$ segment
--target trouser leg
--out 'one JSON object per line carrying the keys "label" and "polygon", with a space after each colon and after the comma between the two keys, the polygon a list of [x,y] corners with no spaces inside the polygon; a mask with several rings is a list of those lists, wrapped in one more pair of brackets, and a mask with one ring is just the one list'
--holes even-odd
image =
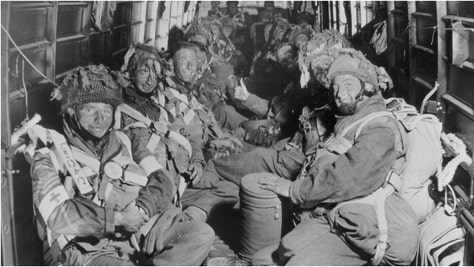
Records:
{"label": "trouser leg", "polygon": [[209,189],[192,188],[188,188],[183,192],[182,201],[183,208],[186,212],[186,208],[191,207],[196,207],[206,212],[207,216],[210,216],[213,211],[221,207],[225,207],[232,208],[237,202],[239,198],[239,187],[235,184],[228,181],[218,180],[214,185],[214,187]]}
{"label": "trouser leg", "polygon": [[248,119],[236,111],[236,109],[232,106],[228,105],[224,103],[220,103],[213,111],[216,119],[218,122],[221,128],[227,129],[233,131],[237,129],[239,127],[240,123],[247,120]]}
{"label": "trouser leg", "polygon": [[278,175],[286,179],[294,179],[300,170],[305,159],[305,155],[301,152],[279,151],[267,148],[257,148],[249,152],[238,154],[209,161],[206,171],[216,174],[226,180],[234,183],[240,186],[240,181],[242,177],[248,174],[259,172],[270,172]]}
{"label": "trouser leg", "polygon": [[131,266],[135,264],[130,260],[129,256],[133,252],[133,248],[128,247],[128,243],[123,243],[121,244],[113,242],[112,241],[111,245],[103,247],[102,249],[94,250],[95,251],[84,252],[84,249],[79,246],[73,245],[66,248],[64,250],[61,254],[61,265],[68,266]]}
{"label": "trouser leg", "polygon": [[124,259],[121,258],[117,255],[109,254],[105,254],[96,257],[89,261],[87,265],[90,266],[130,266],[134,265],[131,261]]}
{"label": "trouser leg", "polygon": [[277,250],[277,255],[280,264],[297,266],[304,265],[337,265],[341,266],[346,265],[362,265],[367,264],[367,260],[361,259],[358,253],[354,251],[344,242],[342,238],[330,231],[330,227],[325,218],[321,218],[309,219],[304,221],[294,228],[295,229],[283,237]]}
{"label": "trouser leg", "polygon": [[215,237],[214,232],[210,226],[202,222],[182,220],[174,220],[174,221],[167,230],[167,234],[163,236],[164,240],[164,244],[163,249],[154,253],[147,264],[159,266],[200,266],[207,256],[210,250]]}

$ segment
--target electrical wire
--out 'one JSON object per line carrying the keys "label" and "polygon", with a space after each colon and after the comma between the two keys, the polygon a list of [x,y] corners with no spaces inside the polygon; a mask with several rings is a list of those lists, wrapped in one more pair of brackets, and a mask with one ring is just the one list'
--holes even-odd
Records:
{"label": "electrical wire", "polygon": [[[26,61],[30,64],[33,69],[37,72],[44,78],[51,83],[56,86],[59,86],[55,82],[50,79],[39,70],[36,67],[26,56],[20,49],[18,45],[15,43],[13,39],[9,33],[4,27],[5,26],[1,25],[1,29],[5,32],[9,39],[12,43],[14,46]],[[26,88],[25,89],[26,91]]]}

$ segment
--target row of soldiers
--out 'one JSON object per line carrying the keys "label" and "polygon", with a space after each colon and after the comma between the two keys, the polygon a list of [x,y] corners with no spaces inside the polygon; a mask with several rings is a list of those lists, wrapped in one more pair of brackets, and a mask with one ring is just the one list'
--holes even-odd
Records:
{"label": "row of soldiers", "polygon": [[[288,132],[286,139],[280,133],[285,125],[281,110],[274,110],[276,101],[270,101],[250,92],[253,88],[237,74],[240,54],[221,23],[205,18],[193,23],[188,33],[188,42],[177,43],[169,53],[164,53],[151,46],[135,45],[127,51],[121,70],[113,70],[101,65],[92,65],[71,70],[53,93],[53,98],[61,102],[64,142],[54,130],[47,130],[47,142],[31,142],[29,157],[33,182],[33,197],[38,216],[38,227],[45,246],[45,263],[71,265],[201,265],[212,248],[215,231],[205,222],[221,208],[231,208],[238,202],[241,178],[248,174],[262,171],[274,173],[282,178],[262,177],[258,182],[260,186],[292,201],[299,223],[282,241],[255,254],[251,264],[260,265],[318,265],[409,264],[414,256],[418,228],[412,210],[384,179],[400,155],[400,137],[393,118],[386,117],[375,119],[359,130],[347,126],[367,115],[386,109],[380,92],[390,87],[390,79],[382,69],[375,66],[336,32],[328,31],[317,33],[308,26],[292,25],[284,21],[277,21],[265,26],[265,44],[253,61],[254,67],[260,59],[267,65],[271,59],[286,71],[297,68],[298,80],[288,81],[285,87],[300,89],[310,106],[298,111],[300,130]],[[272,141],[251,139],[252,130],[243,126],[253,124],[238,110],[247,110],[270,119],[256,128]],[[375,193],[383,195],[381,208],[379,202],[349,202],[354,198],[371,196]],[[293,98],[286,94],[289,90],[283,90],[282,98]]]}

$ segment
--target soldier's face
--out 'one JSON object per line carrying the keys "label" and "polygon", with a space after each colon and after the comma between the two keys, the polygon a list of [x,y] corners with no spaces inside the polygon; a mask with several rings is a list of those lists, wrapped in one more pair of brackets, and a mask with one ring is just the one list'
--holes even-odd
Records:
{"label": "soldier's face", "polygon": [[238,13],[238,8],[237,4],[233,3],[230,3],[228,6],[229,15],[233,16],[234,15]]}
{"label": "soldier's face", "polygon": [[361,94],[362,87],[361,83],[358,78],[348,74],[343,74],[335,77],[333,81],[333,91],[335,102],[340,112],[346,115],[349,115],[354,113],[360,98]]}
{"label": "soldier's face", "polygon": [[197,57],[194,49],[189,49],[185,48],[178,51],[174,58],[174,63],[175,73],[178,79],[184,82],[192,82],[196,73],[198,64]]}
{"label": "soldier's face", "polygon": [[224,35],[224,36],[228,37],[232,34],[233,30],[233,27],[229,26],[223,26],[222,31],[222,32]]}
{"label": "soldier's face", "polygon": [[138,90],[144,93],[150,93],[156,88],[158,81],[157,72],[156,74],[153,67],[154,63],[154,59],[148,59],[145,63],[140,66],[135,72],[134,77],[134,83]]}
{"label": "soldier's face", "polygon": [[88,103],[78,107],[77,116],[79,123],[81,127],[92,135],[98,138],[102,138],[107,132],[111,126],[113,121],[113,106],[110,104],[95,102],[91,103]]}
{"label": "soldier's face", "polygon": [[298,66],[295,59],[294,52],[291,46],[287,45],[280,48],[277,53],[277,59],[279,64],[288,72],[290,72],[297,68]]}

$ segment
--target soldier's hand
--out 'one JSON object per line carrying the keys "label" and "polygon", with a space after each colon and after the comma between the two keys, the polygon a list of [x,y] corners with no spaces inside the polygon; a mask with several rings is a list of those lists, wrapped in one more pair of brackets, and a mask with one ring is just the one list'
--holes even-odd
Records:
{"label": "soldier's hand", "polygon": [[258,179],[258,183],[260,187],[260,188],[264,189],[269,190],[281,196],[285,197],[289,197],[289,192],[290,186],[292,182],[289,180],[274,176],[265,176]]}
{"label": "soldier's hand", "polygon": [[203,166],[202,164],[198,162],[195,162],[189,165],[188,170],[191,174],[190,175],[190,180],[191,180],[193,185],[195,185],[200,179],[203,173]]}
{"label": "soldier's hand", "polygon": [[141,212],[137,206],[135,206],[135,202],[133,201],[126,206],[123,210],[115,213],[115,225],[119,227],[128,232],[133,233],[137,232],[149,219],[149,218],[145,213]]}
{"label": "soldier's hand", "polygon": [[234,96],[236,99],[243,101],[246,101],[248,98],[250,94],[247,89],[245,83],[244,85],[243,81],[241,77],[239,86],[237,86],[235,87]]}

